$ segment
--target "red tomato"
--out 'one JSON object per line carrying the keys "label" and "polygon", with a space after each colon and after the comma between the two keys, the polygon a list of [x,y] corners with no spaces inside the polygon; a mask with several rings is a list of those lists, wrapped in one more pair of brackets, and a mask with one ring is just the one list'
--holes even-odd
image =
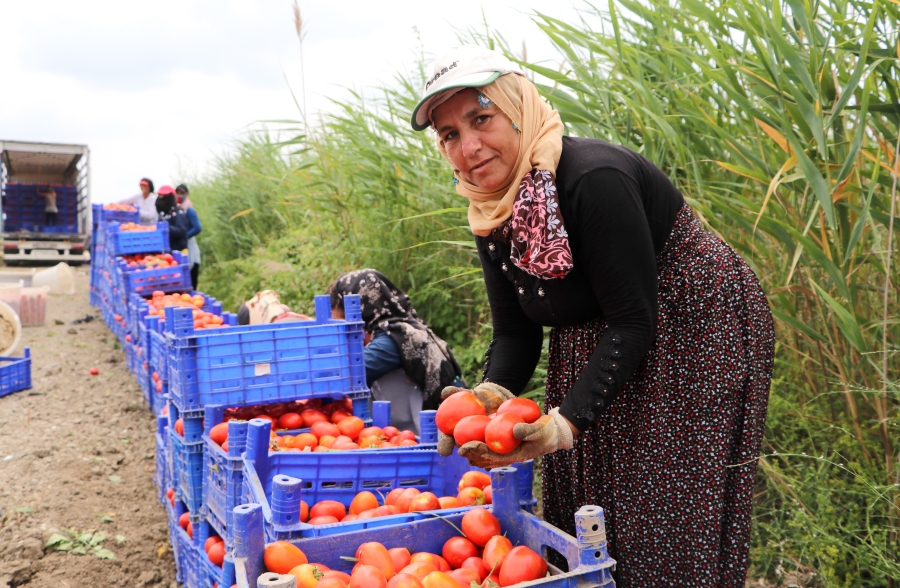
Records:
{"label": "red tomato", "polygon": [[488,504],[492,504],[492,486],[488,484],[483,490],[485,498],[485,503]]}
{"label": "red tomato", "polygon": [[222,538],[217,536],[211,536],[205,541],[204,546],[205,552],[209,554],[210,547],[214,544],[218,542],[223,542]]}
{"label": "red tomato", "polygon": [[462,490],[457,497],[458,505],[461,506],[474,506],[482,505],[486,503],[484,492],[477,488],[469,487]]}
{"label": "red tomato", "polygon": [[228,438],[228,426],[227,422],[223,422],[216,425],[211,428],[209,435],[211,440],[215,443],[221,446]]}
{"label": "red tomato", "polygon": [[403,573],[399,573],[387,583],[387,588],[423,588],[423,585],[418,577],[410,574]]}
{"label": "red tomato", "polygon": [[99,372],[98,368],[94,367],[91,367],[89,371],[91,375],[95,376],[99,374]]}
{"label": "red tomato", "polygon": [[358,439],[360,433],[365,427],[364,422],[359,417],[351,416],[340,421],[337,425],[341,434],[347,437],[352,441]]}
{"label": "red tomato", "polygon": [[326,448],[330,448],[334,444],[336,437],[329,435],[322,435],[319,439],[319,446]]}
{"label": "red tomato", "polygon": [[529,423],[533,423],[541,417],[541,410],[538,404],[530,399],[520,398],[514,398],[504,401],[497,410],[497,414],[513,413],[517,414],[523,418],[524,422]]}
{"label": "red tomato", "polygon": [[408,549],[404,548],[393,548],[388,550],[394,565],[395,570],[401,570],[411,563],[411,555]]}
{"label": "red tomato", "polygon": [[462,477],[458,485],[458,490],[461,491],[465,488],[472,487],[482,489],[491,484],[491,479],[489,474],[478,471],[467,471]]}
{"label": "red tomato", "polygon": [[482,415],[472,415],[463,418],[459,421],[453,431],[453,436],[456,443],[462,445],[471,441],[479,441],[484,442],[485,438],[484,435],[485,429],[491,420],[488,416]]}
{"label": "red tomato", "polygon": [[369,542],[361,545],[357,552],[357,557],[361,566],[373,566],[380,570],[386,579],[392,578],[396,573],[393,561],[387,549],[381,543],[375,542]]}
{"label": "red tomato", "polygon": [[304,427],[310,427],[317,422],[328,422],[330,419],[324,413],[319,410],[313,409],[306,409],[301,414]]}
{"label": "red tomato", "polygon": [[377,516],[388,516],[398,514],[396,507],[389,505],[385,505],[375,508],[372,512]]}
{"label": "red tomato", "polygon": [[463,517],[461,523],[461,527],[464,535],[476,545],[480,546],[484,546],[490,538],[501,533],[500,523],[494,515],[488,510],[481,508],[476,508],[467,512]]}
{"label": "red tomato", "polygon": [[327,570],[323,572],[323,579],[318,586],[322,586],[321,582],[327,579],[334,578],[343,581],[346,586],[350,581],[350,575],[340,571],[332,570]]}
{"label": "red tomato", "polygon": [[396,502],[400,495],[404,492],[405,488],[395,488],[389,492],[385,499],[385,505],[395,505]]}
{"label": "red tomato", "polygon": [[483,581],[488,576],[490,569],[486,567],[481,557],[470,557],[464,561],[461,567],[463,569],[474,569],[479,575],[479,582]]}
{"label": "red tomato", "polygon": [[430,563],[436,567],[440,571],[449,571],[450,569],[449,563],[441,556],[432,553],[424,552],[419,552],[412,555],[411,562],[425,562]]}
{"label": "red tomato", "polygon": [[348,513],[341,521],[341,522],[345,522],[352,521],[359,519],[359,515],[349,514]]}
{"label": "red tomato", "polygon": [[222,567],[223,565],[225,553],[225,545],[223,541],[218,541],[212,545],[207,553],[208,558],[210,562],[217,566]]}
{"label": "red tomato", "polygon": [[457,581],[444,572],[438,571],[430,574],[422,581],[424,588],[465,588]]}
{"label": "red tomato", "polygon": [[188,526],[190,522],[190,516],[188,512],[186,512],[179,516],[179,524],[183,529],[187,529]]}
{"label": "red tomato", "polygon": [[412,500],[422,492],[415,488],[406,488],[397,500],[394,505],[397,509],[399,513],[405,513],[409,511]]}
{"label": "red tomato", "polygon": [[326,516],[329,515],[334,517],[339,520],[344,518],[347,515],[345,506],[340,502],[333,500],[324,500],[315,504],[310,510],[310,517]]}
{"label": "red tomato", "polygon": [[416,441],[415,432],[408,430],[402,430],[398,436],[402,439],[406,441]]}
{"label": "red tomato", "polygon": [[399,431],[396,427],[388,426],[383,429],[383,433],[386,438],[391,439],[398,435],[399,435]]}
{"label": "red tomato", "polygon": [[387,581],[383,573],[377,567],[369,565],[360,565],[356,567],[351,575],[351,580],[347,588],[386,588]]}
{"label": "red tomato", "polygon": [[189,538],[193,539],[193,526],[192,522],[188,522],[186,529],[185,529]]}
{"label": "red tomato", "polygon": [[300,515],[300,522],[307,522],[309,519],[310,510],[309,506],[306,502],[301,500]]}
{"label": "red tomato", "polygon": [[264,414],[258,414],[253,417],[253,418],[267,420],[273,423],[273,429],[276,422],[276,420],[272,417],[268,415]]}
{"label": "red tomato", "polygon": [[359,434],[359,438],[363,439],[367,437],[374,437],[379,438],[383,436],[384,432],[382,428],[373,426],[362,429]]}
{"label": "red tomato", "polygon": [[445,496],[447,497],[439,497],[438,499],[441,509],[452,508],[459,506],[457,498],[455,497]]}
{"label": "red tomato", "polygon": [[183,437],[184,435],[184,427],[183,420],[182,418],[178,418],[175,422],[174,428],[177,434]]}
{"label": "red tomato", "polygon": [[460,568],[467,559],[478,556],[478,550],[474,543],[465,537],[458,536],[449,538],[444,544],[442,550],[442,555],[449,565],[454,569]]}
{"label": "red tomato", "polygon": [[460,568],[448,573],[449,576],[465,587],[469,587],[473,581],[477,583],[481,582],[479,574],[476,570],[469,568]]}
{"label": "red tomato", "polygon": [[308,524],[313,525],[324,525],[337,523],[342,521],[337,518],[331,515],[320,515],[309,518]]}
{"label": "red tomato", "polygon": [[499,572],[500,585],[504,587],[545,577],[548,569],[546,562],[537,553],[525,546],[514,547],[507,555]]}
{"label": "red tomato", "polygon": [[307,448],[313,449],[318,445],[318,441],[314,434],[308,433],[302,433],[294,437],[291,443],[291,447],[302,451]]}
{"label": "red tomato", "polygon": [[338,424],[342,420],[351,416],[351,414],[342,410],[335,410],[331,416],[331,422],[334,424]]}
{"label": "red tomato", "polygon": [[349,512],[351,514],[358,514],[378,508],[378,500],[374,494],[368,491],[364,491],[357,494],[353,499],[350,505]]}
{"label": "red tomato", "polygon": [[418,512],[430,510],[436,510],[441,508],[437,496],[430,492],[425,492],[414,497],[410,503],[408,512]]}
{"label": "red tomato", "polygon": [[440,404],[435,416],[435,422],[440,431],[448,435],[452,435],[457,424],[463,417],[474,415],[485,415],[486,411],[482,402],[472,392],[459,392],[449,397]]}
{"label": "red tomato", "polygon": [[292,412],[288,412],[281,415],[278,419],[278,428],[287,429],[298,429],[303,427],[303,419],[300,414]]}
{"label": "red tomato", "polygon": [[439,569],[437,565],[427,561],[419,561],[415,562],[412,562],[401,570],[401,574],[408,574],[413,576],[420,580],[424,579],[429,574]]}
{"label": "red tomato", "polygon": [[525,422],[521,416],[515,413],[506,413],[504,414],[498,414],[488,425],[485,430],[485,441],[491,450],[497,453],[503,454],[507,454],[514,450],[522,442],[513,436],[513,428],[516,424]]}
{"label": "red tomato", "polygon": [[497,535],[490,538],[484,547],[482,557],[485,567],[489,570],[499,571],[504,560],[513,547],[511,541],[507,538],[501,535]]}
{"label": "red tomato", "polygon": [[324,421],[314,423],[311,427],[311,433],[317,437],[320,438],[326,435],[336,437],[340,435],[340,431],[336,425],[330,422]]}

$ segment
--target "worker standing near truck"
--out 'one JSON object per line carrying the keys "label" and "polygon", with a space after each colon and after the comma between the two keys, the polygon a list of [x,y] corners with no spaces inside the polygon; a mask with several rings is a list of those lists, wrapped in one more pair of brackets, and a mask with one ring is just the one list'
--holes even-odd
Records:
{"label": "worker standing near truck", "polygon": [[[521,443],[508,454],[495,453],[484,442],[470,441],[458,449],[473,465],[495,468],[542,456],[544,515],[548,522],[575,535],[573,514],[585,504],[605,508],[610,555],[617,561],[615,581],[620,588],[700,587],[743,588],[748,567],[754,482],[765,423],[775,344],[773,320],[765,294],[752,270],[731,247],[705,229],[666,174],[638,153],[600,140],[565,136],[561,118],[517,67],[502,55],[480,47],[465,46],[439,56],[410,122],[415,130],[434,129],[439,150],[451,166],[456,192],[468,200],[468,218],[480,259],[493,323],[492,341],[486,352],[483,380],[474,390],[491,415],[504,400],[524,391],[541,356],[544,326],[551,327],[544,415],[535,424],[517,423],[512,432]],[[453,448],[452,436],[439,440],[439,451],[447,456]],[[461,391],[450,387],[441,393],[444,400]]]}
{"label": "worker standing near truck", "polygon": [[45,225],[51,227],[55,227],[57,218],[58,210],[56,201],[57,195],[52,186],[38,186],[38,194],[45,199]]}
{"label": "worker standing near truck", "polygon": [[140,224],[145,225],[152,225],[156,224],[158,217],[156,206],[156,202],[157,196],[154,192],[154,186],[152,181],[148,178],[142,178],[139,183],[141,192],[127,199],[120,201],[123,204],[129,204],[135,207],[140,212]]}

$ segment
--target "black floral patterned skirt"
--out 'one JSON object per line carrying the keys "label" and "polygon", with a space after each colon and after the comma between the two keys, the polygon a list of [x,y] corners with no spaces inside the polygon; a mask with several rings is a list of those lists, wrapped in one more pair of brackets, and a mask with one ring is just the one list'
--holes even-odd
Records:
{"label": "black floral patterned skirt", "polygon": [[[577,440],[574,448],[543,457],[543,511],[547,521],[574,534],[574,513],[581,505],[592,504],[605,508],[610,554],[617,560],[617,588],[710,587],[743,588],[748,564],[753,486],[766,415],[774,352],[774,328],[768,302],[753,272],[732,248],[704,229],[685,204],[658,259],[659,315],[655,341],[644,361],[612,405]],[[548,409],[559,405],[587,363],[607,325],[600,319],[578,326],[553,329],[551,334],[546,394]]]}

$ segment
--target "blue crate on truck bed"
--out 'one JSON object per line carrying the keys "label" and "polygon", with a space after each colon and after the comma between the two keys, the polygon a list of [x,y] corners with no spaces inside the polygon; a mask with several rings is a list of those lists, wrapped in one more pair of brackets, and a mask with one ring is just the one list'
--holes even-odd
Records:
{"label": "blue crate on truck bed", "polygon": [[31,359],[30,348],[26,346],[23,357],[5,356],[0,356],[0,397],[6,396],[16,392],[32,388],[32,376],[31,371],[32,363]]}
{"label": "blue crate on truck bed", "polygon": [[166,308],[168,360],[170,393],[178,406],[184,409],[195,410],[211,404],[233,406],[356,393],[368,395],[363,356],[364,324],[361,319],[358,294],[344,298],[346,320],[331,319],[330,296],[316,296],[316,320],[230,327],[210,330],[194,330],[191,309]]}
{"label": "blue crate on truck bed", "polygon": [[156,230],[144,231],[123,231],[119,230],[120,223],[107,223],[105,230],[105,237],[104,244],[107,248],[108,254],[114,257],[131,254],[166,252],[170,251],[168,222],[162,221],[156,224]]}
{"label": "blue crate on truck bed", "polygon": [[94,226],[99,228],[102,223],[113,222],[122,223],[131,222],[138,223],[140,218],[140,212],[136,209],[133,211],[109,210],[105,209],[102,204],[92,204],[92,217]]}
{"label": "blue crate on truck bed", "polygon": [[[576,538],[571,536],[518,507],[518,474],[514,468],[495,468],[491,473],[494,502],[490,509],[499,521],[503,532],[513,545],[525,545],[547,559],[552,549],[566,560],[568,572],[550,566],[551,576],[516,586],[539,586],[546,588],[615,587],[612,574],[616,563],[608,555],[603,508],[585,505],[575,513]],[[450,523],[459,528],[464,512],[450,513],[442,519],[433,517],[411,522],[405,525],[369,528],[356,532],[293,540],[289,541],[302,550],[310,562],[322,563],[332,569],[349,573],[354,564],[341,558],[353,554],[362,543],[373,541],[381,543],[387,548],[404,547],[413,552],[441,553],[444,542],[460,533]],[[234,515],[235,538],[233,554],[238,588],[274,586],[279,575],[264,573],[265,535],[262,508],[259,504],[247,504],[236,507]]]}
{"label": "blue crate on truck bed", "polygon": [[[367,490],[386,495],[393,488],[415,488],[442,496],[458,494],[458,482],[467,471],[485,471],[471,466],[454,452],[449,458],[438,455],[435,444],[391,449],[320,453],[264,451],[262,434],[270,429],[261,421],[251,421],[242,467],[244,502],[261,504],[267,541],[304,538],[353,532],[381,526],[402,526],[411,522],[431,517],[429,513],[408,513],[328,525],[309,525],[298,521],[301,499],[312,505],[322,500],[336,500],[348,507],[356,493]],[[519,506],[530,512],[536,501],[532,496],[533,462],[529,461],[515,466],[518,478]],[[472,507],[455,507],[442,513],[464,511]],[[231,529],[226,529],[229,546],[233,538],[233,520]]]}
{"label": "blue crate on truck bed", "polygon": [[127,296],[134,294],[145,295],[151,295],[155,291],[161,291],[166,293],[191,291],[192,287],[188,257],[177,251],[171,254],[178,265],[149,269],[129,268],[126,261],[117,257],[116,264],[116,269],[123,293]]}
{"label": "blue crate on truck bed", "polygon": [[[170,397],[167,404],[170,425],[169,430],[169,436],[174,473],[173,484],[179,497],[185,504],[192,515],[199,515],[203,505],[203,479],[204,443],[202,439],[202,412],[180,412]],[[178,418],[182,419],[184,430],[183,436],[176,432],[174,424]]]}

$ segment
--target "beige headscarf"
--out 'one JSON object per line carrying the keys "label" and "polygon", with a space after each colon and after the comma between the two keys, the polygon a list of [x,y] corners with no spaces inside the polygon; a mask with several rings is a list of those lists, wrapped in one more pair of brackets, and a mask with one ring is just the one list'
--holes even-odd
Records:
{"label": "beige headscarf", "polygon": [[[495,228],[511,217],[513,204],[523,176],[534,169],[546,170],[555,175],[562,149],[563,126],[559,113],[542,100],[534,84],[522,75],[512,73],[501,76],[493,83],[478,89],[511,119],[520,132],[520,149],[517,161],[506,180],[503,187],[495,191],[486,191],[465,180],[455,168],[454,175],[458,181],[456,189],[459,194],[469,200],[468,218],[472,232],[480,236],[487,236]],[[438,146],[445,159],[450,160],[438,137]]]}

